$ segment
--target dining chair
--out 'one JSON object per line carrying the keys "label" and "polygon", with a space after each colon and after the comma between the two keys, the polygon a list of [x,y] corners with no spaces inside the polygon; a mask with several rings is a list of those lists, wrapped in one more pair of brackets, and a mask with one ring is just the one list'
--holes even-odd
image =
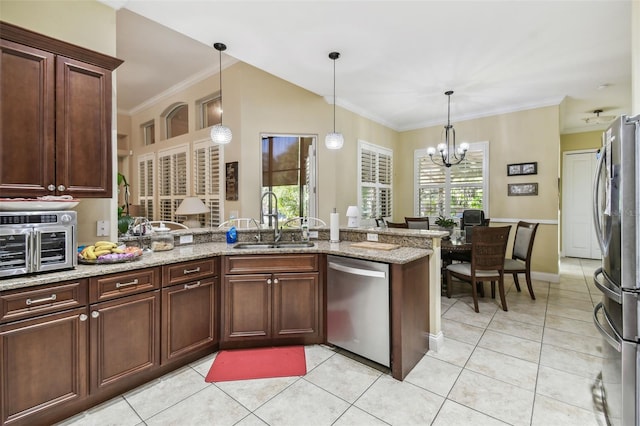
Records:
{"label": "dining chair", "polygon": [[233,226],[239,229],[261,229],[260,224],[253,218],[234,218],[226,221],[218,225],[218,229],[227,229]]}
{"label": "dining chair", "polygon": [[389,228],[408,228],[407,223],[405,222],[397,222],[399,223],[393,222],[385,221],[386,226]]}
{"label": "dining chair", "polygon": [[455,263],[447,266],[446,270],[447,284],[447,297],[451,298],[451,279],[455,277],[471,284],[475,311],[479,313],[477,284],[487,281],[492,282],[492,288],[498,281],[502,310],[507,311],[507,305],[504,286],[504,262],[510,230],[510,226],[498,227],[487,227],[482,226],[474,228],[474,237],[472,242],[471,257],[471,263]]}
{"label": "dining chair", "polygon": [[408,228],[413,229],[429,229],[429,218],[427,217],[405,217],[405,224],[406,222]]}
{"label": "dining chair", "polygon": [[[512,274],[517,291],[521,291],[518,279],[518,274],[524,273],[531,299],[536,300],[532,286],[531,275],[531,257],[534,241],[539,223],[531,223],[523,221],[519,221],[517,225],[516,230],[511,258],[504,259],[504,274]],[[494,291],[492,287],[492,295]]]}
{"label": "dining chair", "polygon": [[149,224],[154,228],[158,228],[162,225],[167,228],[171,230],[176,230],[187,229],[189,228],[185,225],[181,223],[170,221],[149,221]]}
{"label": "dining chair", "polygon": [[[284,222],[283,227],[288,228],[300,228],[305,217],[295,217],[288,219]],[[326,222],[319,218],[313,217],[306,217],[308,228],[326,227],[327,226]]]}

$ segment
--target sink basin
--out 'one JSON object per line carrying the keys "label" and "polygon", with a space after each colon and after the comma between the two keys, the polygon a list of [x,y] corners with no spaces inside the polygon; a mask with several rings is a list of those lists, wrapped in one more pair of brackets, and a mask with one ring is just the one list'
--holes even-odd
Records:
{"label": "sink basin", "polygon": [[299,242],[294,241],[290,242],[267,243],[261,242],[248,242],[238,243],[233,247],[236,249],[267,249],[290,248],[307,248],[316,246],[313,242]]}

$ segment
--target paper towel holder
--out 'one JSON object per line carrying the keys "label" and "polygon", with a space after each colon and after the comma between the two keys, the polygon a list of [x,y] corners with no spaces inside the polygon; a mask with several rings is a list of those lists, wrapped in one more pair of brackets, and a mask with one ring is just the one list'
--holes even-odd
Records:
{"label": "paper towel holder", "polygon": [[357,206],[349,206],[347,210],[346,215],[348,218],[348,222],[347,226],[350,228],[354,228],[358,226],[359,211]]}

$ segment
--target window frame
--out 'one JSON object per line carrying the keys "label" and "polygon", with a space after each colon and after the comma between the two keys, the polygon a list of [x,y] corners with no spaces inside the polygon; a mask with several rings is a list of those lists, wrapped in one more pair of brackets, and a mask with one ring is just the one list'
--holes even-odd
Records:
{"label": "window frame", "polygon": [[[191,176],[190,169],[190,154],[191,152],[189,144],[182,144],[166,149],[158,150],[156,171],[157,171],[156,181],[158,185],[156,190],[158,199],[157,204],[158,216],[157,220],[176,221],[175,211],[185,197],[189,195],[190,181]],[[170,157],[169,171],[169,175],[165,176],[163,170],[163,158]],[[184,170],[175,169],[180,165],[176,163],[176,157],[183,154],[185,155],[184,164]],[[163,210],[165,201],[169,201],[171,207],[168,213]],[[168,185],[170,194],[163,194],[163,184]],[[180,191],[182,186],[184,186],[184,190]]]}
{"label": "window frame", "polygon": [[[155,216],[154,208],[156,204],[155,199],[156,188],[155,175],[157,172],[157,165],[155,152],[144,154],[137,156],[138,189],[137,191],[138,197],[138,203],[142,206],[143,210],[141,214],[150,220],[154,220]],[[144,171],[140,170],[142,165],[144,167]],[[145,176],[141,176],[143,172]],[[150,190],[150,194],[146,193]]]}
{"label": "window frame", "polygon": [[142,135],[143,141],[145,146],[155,145],[156,138],[155,137],[155,119],[153,119],[141,124]]}
{"label": "window frame", "polygon": [[[198,114],[198,128],[203,129],[211,127],[214,125],[222,123],[222,98],[221,93],[219,90],[218,92],[200,99],[196,102]],[[217,122],[209,123],[208,120],[207,108],[206,107],[210,102],[214,102],[218,100],[219,104],[218,120]]]}
{"label": "window frame", "polygon": [[[201,199],[209,209],[208,218],[206,214],[198,215],[198,219],[207,226],[212,227],[217,226],[224,221],[225,183],[224,150],[222,145],[212,144],[210,139],[204,139],[193,142],[191,152],[192,156],[191,169],[190,174],[193,180],[193,195]],[[204,176],[199,175],[198,163],[202,149],[205,151],[205,165],[203,166]],[[218,170],[213,168],[211,151],[217,151]]]}
{"label": "window frame", "polygon": [[[376,223],[375,219],[382,215],[380,189],[388,189],[389,193],[387,204],[388,204],[388,215],[382,216],[385,220],[390,220],[393,216],[393,202],[394,192],[393,187],[394,177],[393,168],[394,164],[393,149],[378,145],[362,140],[358,140],[357,147],[357,200],[359,211],[359,218],[361,226],[375,226]],[[362,169],[362,155],[364,149],[376,153],[376,182],[372,184],[367,183],[365,186],[375,188],[376,204],[377,208],[374,217],[363,219],[363,203],[362,194],[363,184],[362,180],[363,176]],[[389,184],[384,184],[379,182],[379,168],[380,164],[379,157],[381,154],[390,156]]]}
{"label": "window frame", "polygon": [[[490,170],[489,141],[482,141],[469,144],[469,152],[481,151],[483,156],[482,173],[482,189],[483,193],[482,202],[482,209],[487,217],[489,216],[489,186]],[[427,148],[423,148],[414,150],[414,215],[420,215],[420,189],[424,186],[421,186],[419,181],[420,171],[420,159],[425,158],[427,161],[432,162],[427,153]],[[451,217],[451,188],[464,186],[462,184],[451,184],[451,168],[461,167],[464,162],[458,165],[454,165],[449,168],[442,166],[437,166],[445,169],[445,184],[427,185],[427,187],[444,187],[445,196],[444,211],[441,213],[446,217]],[[429,214],[429,218],[433,220],[437,219],[438,215],[433,216]]]}
{"label": "window frame", "polygon": [[[168,109],[164,119],[165,123],[166,139],[170,139],[176,137],[184,135],[189,134],[189,108],[187,103],[183,102],[180,102],[173,105]],[[171,122],[173,118],[178,112],[186,107],[186,129],[184,133],[177,134],[173,134],[173,130]]]}

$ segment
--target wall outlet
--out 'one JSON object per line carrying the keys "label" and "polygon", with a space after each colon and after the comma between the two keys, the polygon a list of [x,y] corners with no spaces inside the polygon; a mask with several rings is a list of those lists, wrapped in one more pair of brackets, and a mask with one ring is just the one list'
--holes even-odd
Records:
{"label": "wall outlet", "polygon": [[318,231],[309,231],[309,236],[310,240],[311,238],[316,239],[318,238]]}
{"label": "wall outlet", "polygon": [[374,233],[367,233],[367,241],[378,241],[378,234]]}
{"label": "wall outlet", "polygon": [[96,234],[98,236],[109,236],[109,221],[103,220],[99,220],[101,221],[97,221],[97,225]]}
{"label": "wall outlet", "polygon": [[179,238],[179,244],[186,244],[193,243],[193,236],[192,234],[189,234],[185,235],[181,235]]}

